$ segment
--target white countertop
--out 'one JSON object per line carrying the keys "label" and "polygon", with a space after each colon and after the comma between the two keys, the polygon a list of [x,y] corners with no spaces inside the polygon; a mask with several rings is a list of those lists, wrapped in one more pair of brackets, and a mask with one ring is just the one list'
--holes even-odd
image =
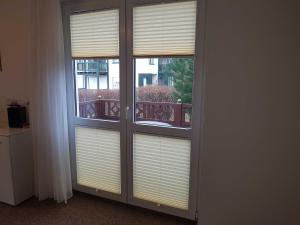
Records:
{"label": "white countertop", "polygon": [[30,128],[0,128],[0,136],[10,136],[20,134],[25,132],[29,132],[30,130]]}

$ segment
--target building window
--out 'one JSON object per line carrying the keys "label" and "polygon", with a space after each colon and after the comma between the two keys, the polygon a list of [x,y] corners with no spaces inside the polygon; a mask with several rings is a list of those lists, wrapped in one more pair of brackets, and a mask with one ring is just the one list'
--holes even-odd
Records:
{"label": "building window", "polygon": [[150,85],[152,85],[152,80],[153,74],[139,74],[139,84],[138,86],[140,87]]}
{"label": "building window", "polygon": [[87,89],[98,89],[98,77],[96,76],[88,76],[87,79]]}
{"label": "building window", "polygon": [[80,71],[84,71],[85,69],[85,64],[80,62],[81,63],[77,63],[77,70]]}
{"label": "building window", "polygon": [[155,65],[154,58],[149,58],[149,65]]}

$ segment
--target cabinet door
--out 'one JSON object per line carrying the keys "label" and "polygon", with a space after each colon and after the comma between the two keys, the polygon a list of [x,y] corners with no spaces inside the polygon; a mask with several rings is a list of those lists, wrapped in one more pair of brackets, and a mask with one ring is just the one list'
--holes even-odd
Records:
{"label": "cabinet door", "polygon": [[12,173],[11,166],[11,162],[9,148],[9,138],[7,137],[0,137],[0,202],[2,202],[10,204],[14,204],[13,192]]}

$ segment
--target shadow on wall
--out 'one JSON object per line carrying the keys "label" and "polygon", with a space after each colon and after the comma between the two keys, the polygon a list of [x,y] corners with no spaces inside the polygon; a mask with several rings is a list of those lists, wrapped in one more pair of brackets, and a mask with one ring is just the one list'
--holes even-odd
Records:
{"label": "shadow on wall", "polygon": [[5,128],[8,127],[8,122],[7,118],[6,107],[2,106],[0,106],[0,127],[3,128],[1,127]]}

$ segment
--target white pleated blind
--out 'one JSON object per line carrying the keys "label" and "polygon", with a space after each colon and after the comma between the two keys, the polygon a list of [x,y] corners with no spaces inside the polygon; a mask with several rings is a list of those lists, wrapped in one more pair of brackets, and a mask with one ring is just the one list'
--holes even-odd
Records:
{"label": "white pleated blind", "polygon": [[145,200],[181,209],[188,210],[189,188],[190,164],[190,160],[191,144],[190,140],[163,137],[141,134],[134,134],[133,162],[134,166],[133,170],[133,191],[134,197]]}
{"label": "white pleated blind", "polygon": [[113,57],[119,55],[119,12],[118,8],[113,10],[109,10],[76,14],[70,16],[71,42],[72,53],[72,57]]}
{"label": "white pleated blind", "polygon": [[121,193],[121,183],[120,160],[120,133],[117,131],[113,131],[100,129],[76,127],[75,131],[76,145],[76,153],[77,175],[77,182],[78,184],[97,189],[119,194]]}
{"label": "white pleated blind", "polygon": [[148,55],[190,55],[194,54],[195,46],[196,13],[196,1],[185,1],[187,2],[170,3],[145,6],[135,7],[133,11],[133,53],[135,56]]}

